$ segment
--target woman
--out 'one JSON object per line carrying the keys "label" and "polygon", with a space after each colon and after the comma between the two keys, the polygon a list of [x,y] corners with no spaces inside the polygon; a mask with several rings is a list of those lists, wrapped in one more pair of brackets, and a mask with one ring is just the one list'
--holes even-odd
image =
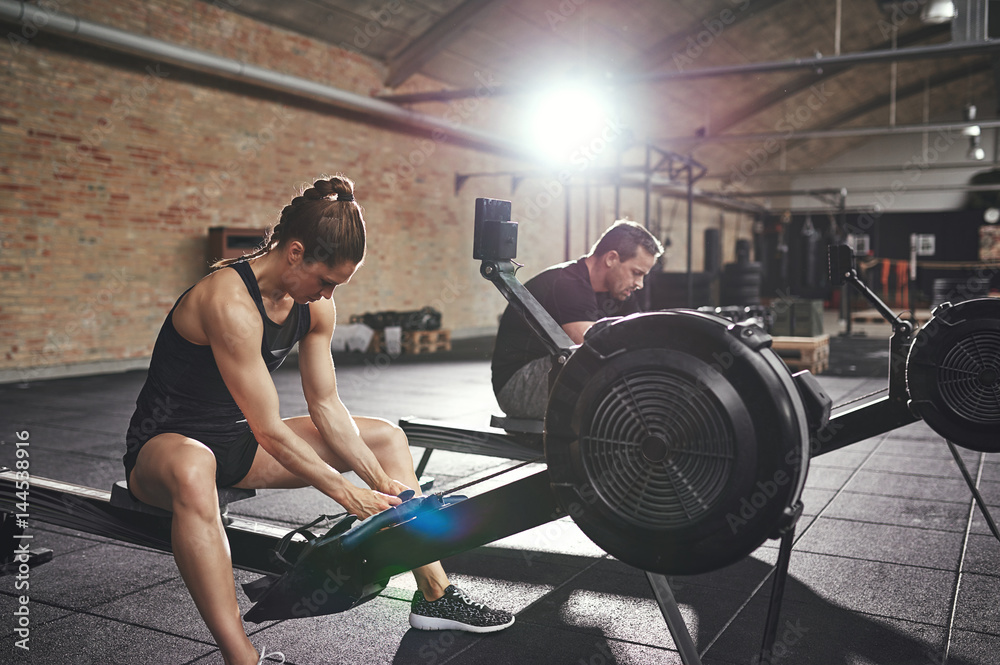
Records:
{"label": "woman", "polygon": [[[215,271],[184,292],[167,316],[154,346],[149,372],[129,428],[124,462],[130,493],[143,502],[172,511],[172,547],[180,573],[228,665],[257,663],[258,655],[244,631],[237,603],[228,543],[218,509],[217,487],[264,488],[315,487],[362,519],[400,503],[397,495],[411,487],[420,493],[406,438],[402,430],[383,420],[350,416],[338,395],[330,347],[335,321],[333,289],[350,281],[365,255],[365,225],[350,179],[340,176],[317,181],[283,209],[279,220],[260,249],[243,259],[219,262]],[[450,584],[441,564],[437,562],[413,570],[418,588],[411,606],[410,624],[416,628],[496,631],[513,624],[512,615],[476,604]],[[269,376],[298,341],[302,386],[310,415],[281,420],[276,388]],[[369,488],[356,487],[340,474],[348,469],[356,472]]]}

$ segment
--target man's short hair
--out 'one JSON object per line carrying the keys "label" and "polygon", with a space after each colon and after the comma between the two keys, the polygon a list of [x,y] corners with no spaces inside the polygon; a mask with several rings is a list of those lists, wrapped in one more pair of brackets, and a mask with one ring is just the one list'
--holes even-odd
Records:
{"label": "man's short hair", "polygon": [[645,228],[637,222],[626,220],[619,220],[607,229],[594,245],[590,254],[599,257],[611,251],[616,251],[621,261],[628,261],[636,255],[640,246],[656,258],[663,254],[664,249],[660,241],[656,238]]}

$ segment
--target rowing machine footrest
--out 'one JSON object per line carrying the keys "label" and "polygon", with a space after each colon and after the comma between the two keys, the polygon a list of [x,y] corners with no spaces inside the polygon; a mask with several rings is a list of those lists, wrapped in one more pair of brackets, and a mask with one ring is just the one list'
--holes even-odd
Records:
{"label": "rowing machine footrest", "polygon": [[[112,487],[110,502],[112,506],[152,515],[161,516],[169,516],[170,512],[142,502],[135,499],[129,494],[126,481],[120,480]],[[220,511],[225,515],[228,504],[256,496],[256,489],[228,488],[218,488],[218,494]]]}

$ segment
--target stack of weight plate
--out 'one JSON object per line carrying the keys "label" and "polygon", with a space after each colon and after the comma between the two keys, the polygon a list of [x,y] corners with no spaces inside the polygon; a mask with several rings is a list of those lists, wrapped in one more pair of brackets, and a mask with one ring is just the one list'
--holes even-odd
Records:
{"label": "stack of weight plate", "polygon": [[[658,310],[688,307],[687,294],[687,286],[688,274],[683,272],[662,272],[650,274],[647,279],[650,287],[650,310]],[[706,272],[692,272],[692,307],[698,307],[712,303],[712,283],[713,275]]]}
{"label": "stack of weight plate", "polygon": [[988,277],[976,276],[957,278],[939,278],[933,280],[932,308],[944,302],[950,302],[954,304],[968,300],[985,297],[989,294],[990,286],[990,281]]}
{"label": "stack of weight plate", "polygon": [[732,263],[724,265],[721,284],[720,297],[722,306],[751,306],[760,304],[762,273],[762,267],[760,263],[748,261],[744,263]]}

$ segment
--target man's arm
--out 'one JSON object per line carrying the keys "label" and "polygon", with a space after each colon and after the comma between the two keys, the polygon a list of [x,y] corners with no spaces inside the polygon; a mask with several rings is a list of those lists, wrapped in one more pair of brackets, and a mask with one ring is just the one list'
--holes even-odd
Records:
{"label": "man's arm", "polygon": [[592,287],[584,274],[563,271],[553,282],[548,297],[549,303],[547,307],[552,315],[575,344],[583,344],[585,332],[595,323],[595,296]]}
{"label": "man's arm", "polygon": [[588,329],[594,325],[595,321],[576,321],[562,325],[563,329],[575,344],[582,344],[584,340],[584,336]]}
{"label": "man's arm", "polygon": [[202,326],[207,336],[224,382],[245,416],[260,446],[290,472],[332,498],[353,513],[365,516],[379,512],[392,503],[373,495],[371,491],[356,487],[320,458],[308,443],[295,434],[281,419],[277,393],[260,353],[260,343],[263,333],[263,325],[256,308],[243,292],[223,286],[207,296],[204,305],[199,310]]}
{"label": "man's arm", "polygon": [[407,488],[387,475],[373,453],[360,436],[357,426],[339,396],[337,389],[335,371],[330,350],[336,315],[333,301],[320,300],[310,305],[311,326],[309,332],[299,343],[299,362],[303,389],[311,418],[325,441],[361,478],[370,488],[390,494],[397,494]]}

